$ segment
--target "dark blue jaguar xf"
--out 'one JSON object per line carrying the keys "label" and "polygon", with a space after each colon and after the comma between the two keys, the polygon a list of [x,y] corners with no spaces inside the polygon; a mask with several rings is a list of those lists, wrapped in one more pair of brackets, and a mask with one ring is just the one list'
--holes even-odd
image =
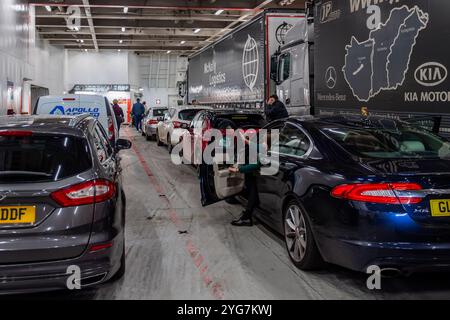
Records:
{"label": "dark blue jaguar xf", "polygon": [[[271,148],[279,153],[279,172],[275,175],[257,175],[257,187],[259,196],[258,217],[284,236],[289,257],[298,268],[307,270],[319,268],[324,261],[359,271],[366,271],[369,266],[376,265],[384,269],[392,269],[407,273],[423,271],[450,270],[450,144],[447,140],[419,127],[404,122],[374,117],[367,118],[338,116],[325,118],[293,118],[269,124],[266,128],[280,130],[279,144]],[[225,169],[219,166],[212,166],[201,176],[203,204],[207,205],[222,200],[241,190],[242,182],[234,175],[226,176]]]}

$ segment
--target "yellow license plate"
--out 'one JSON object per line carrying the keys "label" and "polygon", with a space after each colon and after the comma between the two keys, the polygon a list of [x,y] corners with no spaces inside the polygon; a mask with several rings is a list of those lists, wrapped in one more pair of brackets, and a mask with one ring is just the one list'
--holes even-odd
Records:
{"label": "yellow license plate", "polygon": [[431,214],[434,217],[450,217],[450,200],[443,199],[441,200],[430,200]]}
{"label": "yellow license plate", "polygon": [[36,220],[36,206],[9,206],[7,207],[0,207],[0,224],[34,224]]}

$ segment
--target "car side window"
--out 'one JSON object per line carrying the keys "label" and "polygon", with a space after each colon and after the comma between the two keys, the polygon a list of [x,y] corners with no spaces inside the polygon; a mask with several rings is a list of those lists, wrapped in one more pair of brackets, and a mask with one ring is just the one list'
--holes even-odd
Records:
{"label": "car side window", "polygon": [[105,132],[103,128],[97,123],[94,128],[93,136],[98,158],[101,163],[102,163],[113,155],[113,150],[111,144],[110,144]]}
{"label": "car side window", "polygon": [[280,154],[296,156],[301,157],[305,156],[309,150],[311,146],[311,142],[307,135],[303,131],[297,127],[288,123],[280,130],[279,140],[278,144],[272,145],[272,150],[277,147]]}

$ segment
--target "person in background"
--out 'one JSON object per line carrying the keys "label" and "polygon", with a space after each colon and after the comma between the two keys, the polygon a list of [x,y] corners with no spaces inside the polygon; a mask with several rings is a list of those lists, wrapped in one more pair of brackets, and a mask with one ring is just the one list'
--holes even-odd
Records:
{"label": "person in background", "polygon": [[145,113],[145,108],[143,104],[141,103],[139,98],[138,98],[132,108],[132,112],[135,126],[137,130],[138,131],[142,130],[142,125],[141,121],[143,116]]}
{"label": "person in background", "polygon": [[124,113],[121,107],[119,106],[118,101],[116,98],[114,101],[113,99],[113,109],[117,123],[118,131],[120,131],[121,124],[124,122]]}
{"label": "person in background", "polygon": [[144,106],[145,112],[147,109],[147,102],[145,101],[142,103]]}
{"label": "person in background", "polygon": [[266,109],[265,111],[266,117],[268,122],[270,122],[281,119],[287,118],[290,116],[289,115],[285,106],[279,99],[278,95],[273,95],[268,98]]}
{"label": "person in background", "polygon": [[198,105],[198,101],[195,99],[191,101],[193,102],[191,103],[193,106],[197,106]]}

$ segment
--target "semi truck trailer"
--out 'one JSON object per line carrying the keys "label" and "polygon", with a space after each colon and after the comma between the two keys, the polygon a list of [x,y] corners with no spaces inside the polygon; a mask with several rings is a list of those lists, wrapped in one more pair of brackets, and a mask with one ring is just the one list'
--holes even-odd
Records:
{"label": "semi truck trailer", "polygon": [[[285,40],[287,31],[300,21],[305,19],[305,11],[293,10],[266,10],[222,38],[190,57],[188,71],[188,101],[196,100],[200,105],[209,105],[218,108],[239,108],[263,110],[265,102],[269,95],[275,93],[276,84],[271,77],[271,58]],[[309,113],[309,110],[303,110],[303,113]]]}

